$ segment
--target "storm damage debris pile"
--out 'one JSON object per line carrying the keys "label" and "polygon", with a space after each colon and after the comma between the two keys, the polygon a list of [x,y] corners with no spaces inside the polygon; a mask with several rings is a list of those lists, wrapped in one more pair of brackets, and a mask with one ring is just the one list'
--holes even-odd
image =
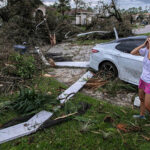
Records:
{"label": "storm damage debris pile", "polygon": [[47,60],[40,49],[38,47],[36,50],[39,56],[43,62],[46,66],[57,67],[69,67],[84,68],[88,68],[89,66],[89,62],[69,62],[71,61],[67,62],[69,61],[61,62],[54,62],[54,60],[53,59],[49,59],[49,61],[47,61]]}
{"label": "storm damage debris pile", "polygon": [[92,32],[82,33],[77,35],[77,38],[83,40],[90,40],[95,39],[93,40],[98,39],[106,39],[112,37],[112,32],[108,31],[90,31]]}
{"label": "storm damage debris pile", "polygon": [[[0,144],[6,142],[23,136],[28,135],[37,131],[41,126],[44,122],[52,117],[54,113],[53,112],[41,111],[41,112],[32,117],[29,121],[10,127],[0,130]],[[83,75],[80,79],[69,88],[60,95],[59,95],[57,99],[60,100],[61,104],[64,104],[65,103],[79,91],[86,83],[88,79],[92,78],[93,74],[89,71],[87,73]],[[63,121],[62,118],[61,119],[53,121],[54,122],[49,121],[50,125],[48,126],[51,126],[51,124],[55,124],[59,123]],[[80,111],[76,112],[72,115],[74,115],[82,112]],[[62,108],[61,107],[61,105],[57,107],[59,108],[58,109]],[[47,126],[46,124],[45,126]]]}

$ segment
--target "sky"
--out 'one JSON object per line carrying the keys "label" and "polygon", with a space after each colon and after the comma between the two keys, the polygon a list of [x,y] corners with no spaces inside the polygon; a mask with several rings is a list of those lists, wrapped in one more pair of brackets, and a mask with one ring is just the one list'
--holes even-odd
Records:
{"label": "sky", "polygon": [[[150,0],[118,0],[118,7],[119,7],[123,9],[127,9],[133,7],[140,7],[140,6],[144,9],[147,7],[145,6],[150,7]],[[92,6],[94,7],[97,3],[98,0],[84,0],[84,2],[91,2]],[[52,4],[56,1],[58,0],[44,0],[44,3],[47,5]],[[74,7],[74,3],[73,0],[71,0],[71,4],[73,8]],[[102,0],[105,2],[110,2],[110,0]]]}

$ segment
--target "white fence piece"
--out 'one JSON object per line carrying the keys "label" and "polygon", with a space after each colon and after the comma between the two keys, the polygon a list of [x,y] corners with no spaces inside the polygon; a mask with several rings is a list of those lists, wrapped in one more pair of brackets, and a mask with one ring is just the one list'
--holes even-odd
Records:
{"label": "white fence piece", "polygon": [[0,144],[4,143],[5,142],[10,141],[23,136],[28,135],[37,131],[38,128],[48,119],[53,115],[53,113],[45,111],[42,111],[40,112],[34,116],[29,120],[26,122],[16,125],[0,130]]}
{"label": "white fence piece", "polygon": [[89,62],[56,62],[55,65],[59,67],[75,67],[84,68],[88,68],[89,66]]}
{"label": "white fence piece", "polygon": [[79,80],[70,87],[60,95],[59,94],[58,99],[62,100],[59,102],[64,103],[72,97],[86,84],[88,80],[89,79],[93,77],[93,74],[89,71],[83,75]]}

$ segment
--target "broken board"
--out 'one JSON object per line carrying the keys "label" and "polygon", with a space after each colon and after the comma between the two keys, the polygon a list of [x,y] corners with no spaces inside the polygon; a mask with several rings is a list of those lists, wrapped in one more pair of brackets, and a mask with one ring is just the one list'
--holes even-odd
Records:
{"label": "broken board", "polygon": [[62,104],[63,103],[64,103],[72,97],[86,84],[88,80],[89,79],[93,77],[93,74],[89,71],[83,75],[79,80],[70,87],[59,96],[58,98]]}
{"label": "broken board", "polygon": [[40,112],[34,116],[29,120],[26,122],[13,126],[0,130],[0,144],[4,143],[5,142],[10,141],[23,136],[28,135],[37,131],[38,128],[48,119],[53,115],[53,113],[45,111],[42,111]]}
{"label": "broken board", "polygon": [[56,62],[55,65],[59,67],[73,67],[84,68],[88,68],[89,66],[89,62]]}

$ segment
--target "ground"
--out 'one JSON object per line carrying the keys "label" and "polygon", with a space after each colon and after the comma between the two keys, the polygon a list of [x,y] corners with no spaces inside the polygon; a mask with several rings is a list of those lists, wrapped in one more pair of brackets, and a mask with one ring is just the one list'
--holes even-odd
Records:
{"label": "ground", "polygon": [[[84,94],[79,92],[76,96],[72,99],[52,117],[55,118],[62,116],[69,113],[75,112],[79,102],[88,102],[91,106],[89,110],[83,115],[78,116],[74,116],[71,120],[47,129],[38,132],[34,134],[17,139],[0,145],[0,150],[44,150],[55,150],[59,149],[64,150],[81,150],[94,150],[92,149],[101,150],[109,150],[107,149],[116,150],[149,150],[150,146],[149,141],[150,137],[149,130],[149,125],[150,127],[148,116],[146,120],[136,120],[131,116],[139,113],[138,109],[133,109],[126,107],[120,107],[110,104],[106,102],[100,101],[92,97],[84,95]],[[61,87],[68,88],[62,84],[58,82],[53,78],[38,77],[38,78],[34,80],[33,86],[37,85],[36,88],[46,92],[51,92],[57,96],[59,94],[58,89]],[[0,118],[1,124],[4,123],[18,115],[12,111],[6,112]],[[120,132],[117,128],[118,124],[125,125]],[[11,97],[7,97],[10,101]]]}
{"label": "ground", "polygon": [[[90,57],[91,50],[94,46],[95,45],[90,42],[89,42],[90,44],[89,45],[83,44],[81,46],[81,42],[79,45],[79,42],[77,42],[73,44],[71,43],[67,43],[59,44],[49,50],[49,52],[54,53],[63,53],[64,56],[71,56],[73,61],[89,61]],[[102,99],[107,101],[113,104],[116,104],[120,106],[130,106],[132,105],[133,97],[135,97],[135,91],[134,93],[130,92],[126,93],[126,92],[119,93],[114,97],[108,95],[107,92],[103,92],[99,90],[83,89],[82,92],[93,97],[93,96],[98,99]],[[63,83],[69,86],[76,82],[87,70],[88,69],[64,68],[52,68],[54,69],[50,69],[50,74],[51,74],[55,75],[58,81]],[[108,40],[104,41],[98,41],[101,42],[107,42]]]}
{"label": "ground", "polygon": [[[107,90],[112,94],[108,94],[107,92],[101,91],[105,88],[101,88],[97,90],[88,90],[84,88],[81,92],[77,93],[72,99],[53,116],[53,119],[76,111],[78,104],[83,101],[89,103],[91,107],[84,115],[78,116],[74,116],[71,120],[53,127],[40,131],[34,134],[17,139],[0,145],[0,150],[57,150],[57,149],[64,150],[94,150],[92,149],[101,150],[149,150],[150,148],[150,128],[149,130],[150,125],[149,116],[146,116],[147,120],[137,120],[132,117],[135,114],[139,114],[139,109],[130,106],[136,92],[131,93],[127,91],[118,93],[118,91],[116,96],[115,90],[117,91],[119,87],[111,86],[111,90]],[[56,78],[36,77],[31,81],[29,85],[36,88],[36,89],[44,92],[53,94],[57,97],[64,89],[66,89],[81,77],[86,71],[86,69],[64,68],[51,68],[43,73],[48,73],[55,76]],[[53,52],[62,52],[63,50],[64,55],[68,54],[73,56],[73,61],[88,61],[90,52],[94,44],[88,44],[84,45],[79,42],[73,43],[75,44],[69,43],[60,44],[53,48],[48,51]],[[6,111],[0,115],[0,126],[10,120],[21,115],[12,110]],[[2,102],[13,99],[12,95],[5,97],[1,95],[0,98],[0,102]],[[118,79],[111,84],[115,85],[115,82],[122,84]],[[124,127],[118,129],[119,125]],[[122,86],[127,85],[125,82]],[[47,111],[51,111],[48,108]],[[124,107],[129,106],[131,107]]]}
{"label": "ground", "polygon": [[141,27],[143,28],[133,29],[133,33],[136,34],[142,34],[149,33],[150,31],[150,25],[145,25],[147,26]]}

